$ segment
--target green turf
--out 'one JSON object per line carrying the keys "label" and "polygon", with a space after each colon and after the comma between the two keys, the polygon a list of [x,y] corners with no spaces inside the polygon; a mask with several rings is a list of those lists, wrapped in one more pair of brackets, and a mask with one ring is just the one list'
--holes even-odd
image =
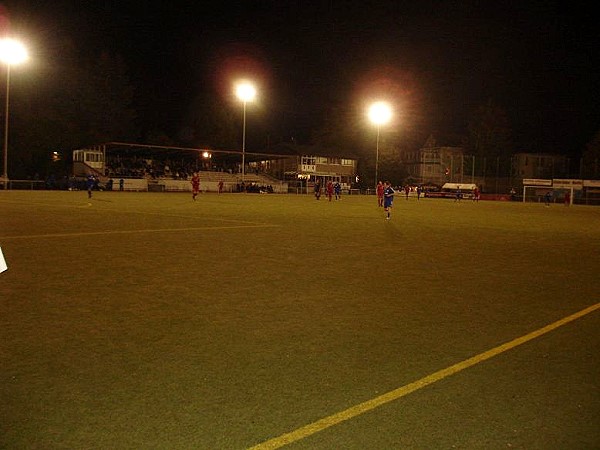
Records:
{"label": "green turf", "polygon": [[[0,245],[10,269],[0,275],[0,448],[150,448],[189,449],[247,448],[406,384],[537,329],[600,301],[600,209],[592,207],[471,201],[396,199],[392,219],[387,222],[374,197],[346,196],[339,202],[316,201],[312,196],[218,194],[201,195],[195,203],[189,194],[97,192],[89,202],[85,192],[36,192],[0,191]],[[600,315],[597,311],[560,329],[383,407],[292,444],[290,448],[600,448],[600,410],[598,350]]]}

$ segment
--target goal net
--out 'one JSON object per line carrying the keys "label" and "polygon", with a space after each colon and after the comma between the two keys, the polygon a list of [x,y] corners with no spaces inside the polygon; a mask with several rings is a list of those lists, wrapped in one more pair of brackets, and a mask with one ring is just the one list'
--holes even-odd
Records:
{"label": "goal net", "polygon": [[523,186],[523,202],[538,202],[542,203],[546,201],[546,195],[550,192],[550,201],[554,203],[554,195],[552,187],[546,186]]}

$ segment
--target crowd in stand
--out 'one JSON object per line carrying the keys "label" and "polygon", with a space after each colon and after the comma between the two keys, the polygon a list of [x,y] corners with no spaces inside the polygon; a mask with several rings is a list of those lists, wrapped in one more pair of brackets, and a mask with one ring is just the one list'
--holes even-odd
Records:
{"label": "crowd in stand", "polygon": [[106,163],[106,176],[119,178],[120,177],[151,178],[149,179],[168,178],[179,180],[186,180],[190,178],[194,172],[198,170],[197,162],[193,160],[179,160],[181,161],[169,160],[161,161],[157,160],[133,157],[133,158],[118,157],[108,157]]}
{"label": "crowd in stand", "polygon": [[254,182],[248,183],[247,184],[243,182],[236,184],[236,192],[261,193],[274,193],[272,185],[260,185]]}

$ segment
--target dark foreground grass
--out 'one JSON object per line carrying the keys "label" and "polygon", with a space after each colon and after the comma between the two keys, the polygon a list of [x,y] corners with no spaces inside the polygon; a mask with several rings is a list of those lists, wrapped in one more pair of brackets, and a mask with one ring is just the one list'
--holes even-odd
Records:
{"label": "dark foreground grass", "polygon": [[[194,203],[188,194],[96,193],[89,203],[84,192],[0,192],[0,245],[10,269],[0,275],[0,448],[148,448],[191,449],[246,448],[298,428],[409,383],[600,302],[600,208],[486,202],[458,204],[447,200],[396,200],[392,221],[386,222],[373,197],[347,196],[340,202],[315,201],[311,196],[257,195],[204,195]],[[293,443],[291,448],[600,448],[599,341],[600,314],[595,312],[539,338],[375,410]]]}

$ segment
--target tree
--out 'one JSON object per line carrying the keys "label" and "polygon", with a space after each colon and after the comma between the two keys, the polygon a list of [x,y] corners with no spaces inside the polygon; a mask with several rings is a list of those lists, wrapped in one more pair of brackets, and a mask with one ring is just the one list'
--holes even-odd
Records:
{"label": "tree", "polygon": [[595,135],[591,141],[587,144],[583,154],[584,159],[592,161],[596,159],[600,159],[600,129]]}
{"label": "tree", "polygon": [[127,76],[127,70],[121,59],[106,52],[97,56],[79,57],[73,44],[65,40],[58,53],[49,55],[48,61],[40,61],[32,72],[21,71],[18,77],[11,77],[11,94],[10,175],[14,178],[30,177],[35,174],[44,175],[57,169],[66,170],[65,166],[52,162],[51,153],[56,150],[62,154],[62,161],[68,163],[73,149],[111,141],[136,139],[138,134],[135,124],[136,115],[132,106],[134,92]]}
{"label": "tree", "polygon": [[362,153],[360,149],[364,147],[366,143],[366,138],[360,116],[357,111],[347,109],[334,105],[329,108],[324,117],[323,126],[314,131],[310,140],[313,145],[320,148],[327,149],[333,156],[337,155],[342,156],[357,156]]}
{"label": "tree", "polygon": [[587,144],[582,156],[582,167],[583,171],[582,176],[592,178],[600,178],[600,129],[595,135],[591,141]]}
{"label": "tree", "polygon": [[509,157],[512,153],[512,132],[506,112],[500,107],[496,105],[490,100],[487,104],[483,105],[476,109],[469,121],[468,128],[468,136],[466,144],[467,152],[475,156],[488,157],[486,158]]}
{"label": "tree", "polygon": [[234,111],[216,97],[216,96],[202,95],[197,97],[190,107],[190,114],[188,115],[187,124],[182,130],[179,137],[185,144],[203,148],[224,149],[235,149],[239,147],[241,140],[238,136],[241,130],[236,121],[241,122],[235,115],[239,110]]}

